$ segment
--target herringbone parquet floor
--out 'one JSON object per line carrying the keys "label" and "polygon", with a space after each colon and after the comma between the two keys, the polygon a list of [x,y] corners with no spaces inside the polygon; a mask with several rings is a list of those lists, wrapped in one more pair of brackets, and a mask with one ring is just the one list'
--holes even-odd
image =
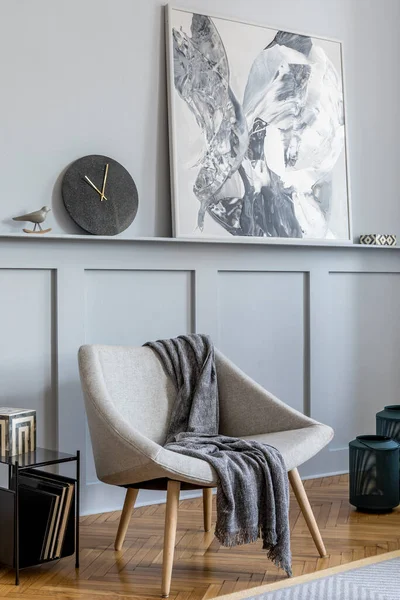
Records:
{"label": "herringbone parquet floor", "polygon": [[[0,597],[34,600],[45,598],[95,600],[142,600],[159,598],[160,591],[164,513],[164,504],[135,509],[124,547],[120,553],[113,552],[113,544],[120,512],[82,517],[81,545],[81,569],[75,573],[73,560],[68,558],[58,562],[22,571],[20,588],[14,587],[12,571],[0,569]],[[348,502],[348,480],[346,475],[306,481],[305,485],[329,554],[324,560],[319,558],[295,499],[292,498],[290,514],[294,576],[307,573],[400,548],[400,508],[387,515],[370,515],[355,512]],[[181,501],[178,524],[177,542],[170,598],[174,600],[206,600],[231,592],[278,580],[284,577],[267,559],[260,547],[260,543],[229,549],[221,547],[211,533],[205,534],[202,530],[202,499]]]}

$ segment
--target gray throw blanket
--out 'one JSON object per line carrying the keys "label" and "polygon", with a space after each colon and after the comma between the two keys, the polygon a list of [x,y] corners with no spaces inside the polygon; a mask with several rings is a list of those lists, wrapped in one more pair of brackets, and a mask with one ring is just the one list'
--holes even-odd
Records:
{"label": "gray throw blanket", "polygon": [[288,479],[283,459],[279,451],[272,446],[219,434],[219,402],[213,343],[208,336],[195,334],[145,344],[157,353],[177,389],[177,397],[171,416],[165,446],[168,450],[194,457],[209,462],[218,474],[217,501],[217,521],[215,535],[223,546],[230,546],[253,542],[261,537],[269,558],[291,576],[290,532],[288,516],[289,502]]}

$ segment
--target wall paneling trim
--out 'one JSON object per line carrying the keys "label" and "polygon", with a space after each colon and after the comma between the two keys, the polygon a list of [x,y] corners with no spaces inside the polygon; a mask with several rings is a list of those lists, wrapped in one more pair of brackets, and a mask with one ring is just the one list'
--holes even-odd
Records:
{"label": "wall paneling trim", "polygon": [[[400,379],[397,363],[400,335],[397,319],[400,290],[400,254],[393,250],[330,247],[187,243],[139,240],[116,244],[100,239],[95,244],[79,239],[44,239],[36,242],[18,237],[0,239],[0,306],[3,322],[0,346],[2,379],[1,404],[37,409],[38,413],[38,439],[40,444],[72,452],[79,448],[83,451],[83,482],[82,507],[84,514],[120,508],[124,491],[100,483],[96,477],[78,373],[77,350],[84,343],[130,344],[139,345],[150,339],[168,337],[187,332],[208,332],[219,348],[260,383],[290,405],[334,427],[336,435],[330,446],[302,468],[304,477],[347,471],[347,444],[356,434],[374,432],[374,413],[385,404],[396,402]],[[149,492],[141,494],[140,503],[161,502],[164,496]]]}

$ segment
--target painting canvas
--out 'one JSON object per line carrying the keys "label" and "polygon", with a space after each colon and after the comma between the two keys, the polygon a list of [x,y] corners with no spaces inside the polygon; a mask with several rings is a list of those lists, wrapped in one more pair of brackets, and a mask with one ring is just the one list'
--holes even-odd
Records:
{"label": "painting canvas", "polygon": [[330,240],[350,240],[350,226],[342,66],[342,48],[339,42],[187,11],[169,6],[167,12],[167,34],[173,221],[175,237],[236,239],[251,236],[261,239],[284,238]]}

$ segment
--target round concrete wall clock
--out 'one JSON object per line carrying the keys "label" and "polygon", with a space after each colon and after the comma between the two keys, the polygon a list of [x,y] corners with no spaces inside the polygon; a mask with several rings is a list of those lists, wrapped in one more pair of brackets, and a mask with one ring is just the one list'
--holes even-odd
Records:
{"label": "round concrete wall clock", "polygon": [[62,184],[62,195],[64,204],[67,211],[76,224],[89,233],[97,235],[107,235],[112,236],[122,232],[131,225],[136,215],[138,207],[138,194],[136,186],[131,176],[123,166],[112,158],[100,155],[89,155],[76,160],[67,170],[64,176]]}

